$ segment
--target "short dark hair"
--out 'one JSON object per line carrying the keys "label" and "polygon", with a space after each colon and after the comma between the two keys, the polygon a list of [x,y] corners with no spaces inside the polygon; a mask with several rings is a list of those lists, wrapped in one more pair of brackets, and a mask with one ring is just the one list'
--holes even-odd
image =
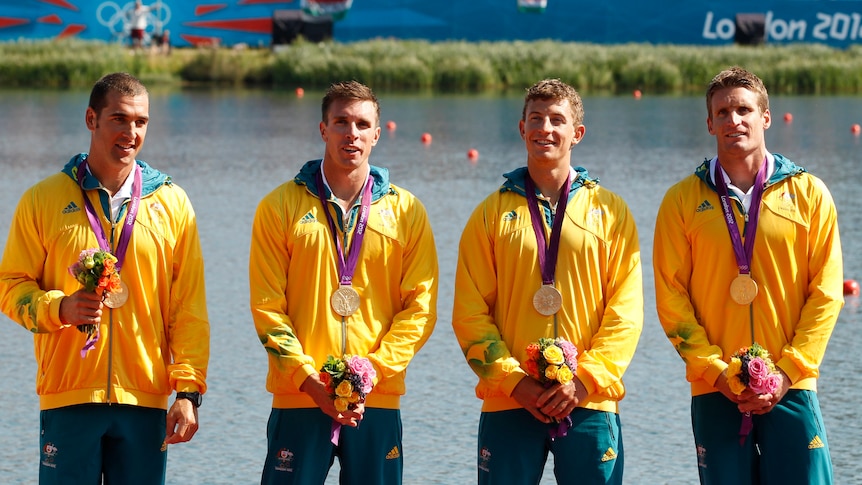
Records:
{"label": "short dark hair", "polygon": [[716,91],[727,88],[731,88],[742,87],[754,93],[757,97],[758,106],[762,112],[766,112],[769,108],[769,102],[767,89],[762,81],[759,77],[742,67],[735,66],[722,71],[716,75],[708,85],[706,93],[706,102],[708,115],[711,119],[712,113],[712,98]]}
{"label": "short dark hair", "polygon": [[536,99],[547,100],[551,99],[558,100],[568,100],[572,110],[574,125],[579,126],[583,123],[584,117],[584,111],[582,99],[574,87],[558,79],[545,79],[536,83],[528,89],[524,100],[524,104],[522,112],[522,120],[526,120],[526,112],[529,102]]}
{"label": "short dark hair", "polygon": [[105,75],[96,82],[92,89],[89,100],[89,106],[98,116],[107,103],[107,96],[112,92],[116,92],[124,96],[136,96],[148,93],[147,89],[140,80],[130,74],[123,72],[117,72]]}
{"label": "short dark hair", "polygon": [[327,123],[329,110],[333,102],[338,99],[347,99],[361,101],[370,101],[374,104],[377,118],[376,121],[379,125],[380,113],[380,108],[378,99],[371,89],[367,86],[357,81],[354,80],[345,82],[337,82],[330,85],[323,98],[322,105],[322,122]]}

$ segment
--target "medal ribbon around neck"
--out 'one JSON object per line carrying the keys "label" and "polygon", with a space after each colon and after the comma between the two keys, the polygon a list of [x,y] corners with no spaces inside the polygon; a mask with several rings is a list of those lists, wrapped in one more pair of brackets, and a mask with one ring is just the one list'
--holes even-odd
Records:
{"label": "medal ribbon around neck", "polygon": [[[767,160],[765,159],[757,173],[753,189],[751,202],[746,223],[744,245],[741,239],[741,235],[729,200],[729,193],[720,168],[720,164],[717,160],[714,171],[715,186],[721,202],[721,207],[733,247],[740,275],[734,283],[741,278],[751,280],[749,285],[753,286],[753,293],[741,302],[735,298],[738,303],[745,304],[752,302],[757,291],[756,284],[750,277],[751,268],[750,266],[753,255],[753,247],[759,218],[760,208],[766,174]],[[735,293],[732,286],[732,298]]]}
{"label": "medal ribbon around neck", "polygon": [[110,252],[117,258],[116,269],[119,274],[121,270],[132,234],[137,213],[139,208],[142,191],[142,182],[141,167],[135,162],[134,169],[134,178],[132,188],[131,202],[128,208],[124,224],[117,246],[116,252],[112,252],[109,241],[99,220],[94,207],[87,196],[83,184],[88,165],[86,159],[77,168],[77,179],[83,195],[87,217],[98,241],[100,247],[103,251]]}
{"label": "medal ribbon around neck", "polygon": [[[350,287],[352,283],[352,279],[359,257],[359,253],[364,237],[370,210],[372,182],[370,173],[366,180],[360,204],[360,212],[346,260],[338,234],[335,222],[327,206],[327,201],[324,196],[324,186],[321,166],[321,171],[317,173],[316,182],[319,196],[337,249],[338,259],[337,258],[340,285],[339,292],[345,287]],[[336,307],[336,312],[343,316],[348,316],[354,312],[356,308],[340,310]],[[349,296],[358,301],[358,295],[351,287]]]}
{"label": "medal ribbon around neck", "polygon": [[540,211],[537,197],[535,193],[535,185],[528,173],[525,178],[525,188],[527,203],[531,216],[531,220],[538,247],[538,260],[541,272],[543,284],[534,300],[534,305],[539,312],[547,316],[555,314],[559,309],[561,301],[548,306],[538,305],[536,300],[539,296],[559,298],[559,292],[554,286],[555,272],[560,241],[562,225],[565,214],[571,183],[571,172],[569,172],[565,182],[561,188],[556,211],[553,220],[550,238],[550,244],[546,241],[543,220]]}

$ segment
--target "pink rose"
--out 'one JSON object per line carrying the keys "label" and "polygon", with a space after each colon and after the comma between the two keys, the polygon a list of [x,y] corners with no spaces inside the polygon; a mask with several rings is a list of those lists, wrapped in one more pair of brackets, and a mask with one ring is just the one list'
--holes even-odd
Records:
{"label": "pink rose", "polygon": [[765,391],[771,394],[775,394],[778,390],[780,386],[781,382],[781,376],[778,374],[770,374],[765,380]]}
{"label": "pink rose", "polygon": [[766,388],[766,379],[756,378],[752,377],[749,381],[749,388],[757,394],[763,394],[767,393]]}
{"label": "pink rose", "polygon": [[763,378],[754,378],[750,379],[749,386],[752,390],[754,392],[758,394],[772,394],[776,393],[779,387],[781,380],[780,376],[777,374],[770,374]]}
{"label": "pink rose", "polygon": [[763,380],[771,373],[767,364],[762,358],[758,357],[754,357],[749,361],[748,366],[748,373],[752,381],[755,380]]}
{"label": "pink rose", "polygon": [[566,363],[571,365],[574,367],[577,363],[577,358],[578,352],[576,347],[572,343],[562,339],[557,339],[556,345],[562,349]]}
{"label": "pink rose", "polygon": [[376,376],[376,372],[371,363],[367,358],[356,356],[352,356],[347,360],[347,365],[351,372],[360,376],[362,381],[362,392],[366,394],[370,392],[373,386],[373,380]]}

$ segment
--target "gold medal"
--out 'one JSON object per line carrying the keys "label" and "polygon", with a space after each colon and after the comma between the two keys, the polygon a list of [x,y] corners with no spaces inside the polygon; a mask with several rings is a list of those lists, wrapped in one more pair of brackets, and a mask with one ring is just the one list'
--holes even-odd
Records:
{"label": "gold medal", "polygon": [[345,317],[352,315],[359,307],[360,298],[358,292],[350,286],[342,285],[332,294],[330,301],[333,310],[338,314]]}
{"label": "gold medal", "polygon": [[104,293],[103,302],[107,307],[114,309],[121,307],[128,301],[129,295],[129,290],[125,283],[121,279],[119,290]]}
{"label": "gold medal", "polygon": [[562,305],[562,294],[552,285],[542,285],[536,292],[533,297],[533,306],[541,315],[550,316],[556,314],[560,309]]}
{"label": "gold medal", "polygon": [[732,299],[737,303],[741,305],[746,305],[751,303],[755,298],[758,292],[758,287],[756,282],[751,278],[750,274],[739,274],[732,282],[730,288],[730,294]]}

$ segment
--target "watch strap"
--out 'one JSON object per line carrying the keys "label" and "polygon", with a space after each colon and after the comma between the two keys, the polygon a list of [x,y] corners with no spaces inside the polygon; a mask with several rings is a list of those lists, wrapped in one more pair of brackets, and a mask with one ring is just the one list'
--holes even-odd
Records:
{"label": "watch strap", "polygon": [[202,404],[202,396],[200,392],[176,392],[176,399],[186,399],[192,402],[196,409]]}

